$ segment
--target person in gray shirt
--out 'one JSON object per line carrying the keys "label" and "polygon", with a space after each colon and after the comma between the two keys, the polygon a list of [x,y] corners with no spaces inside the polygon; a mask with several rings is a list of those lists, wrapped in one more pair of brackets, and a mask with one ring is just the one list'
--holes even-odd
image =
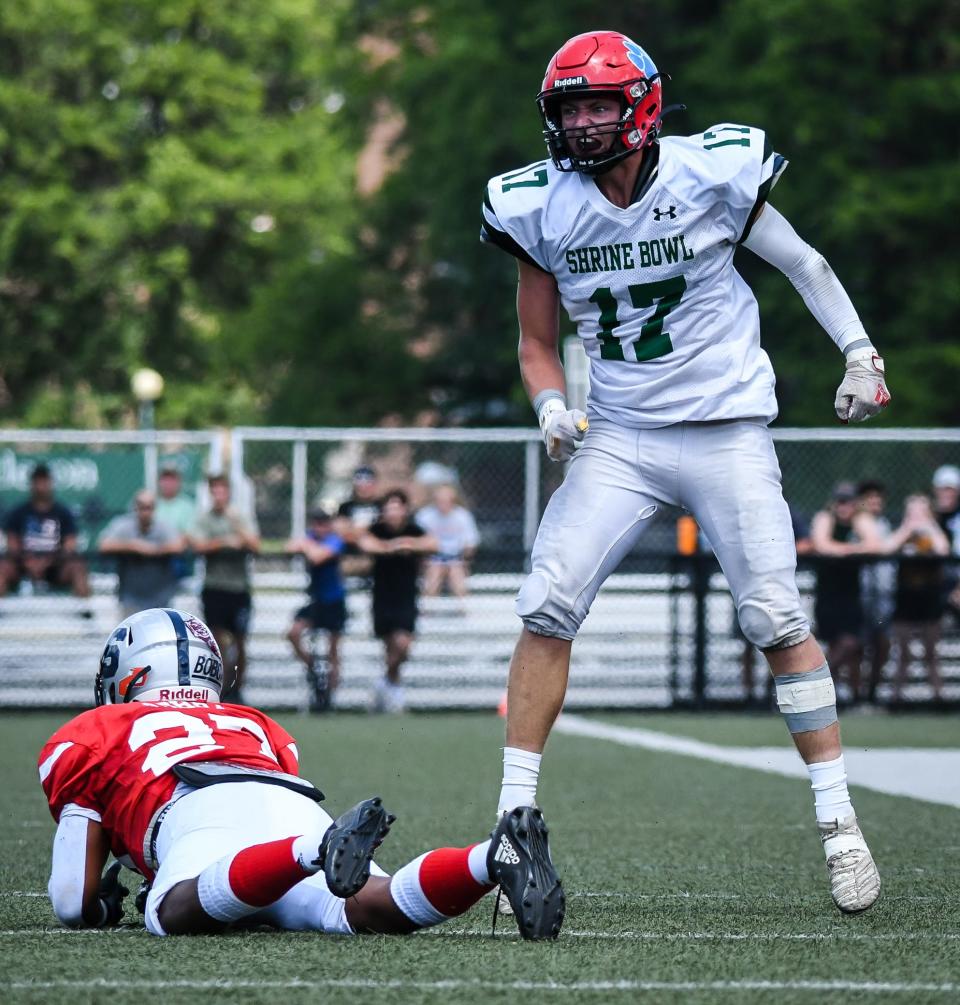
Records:
{"label": "person in gray shirt", "polygon": [[122,619],[144,609],[171,607],[177,584],[174,560],[185,551],[185,538],[173,528],[155,519],[156,499],[151,491],[144,489],[135,494],[132,512],[115,517],[102,533],[99,542],[99,554],[115,558],[119,579],[119,600]]}

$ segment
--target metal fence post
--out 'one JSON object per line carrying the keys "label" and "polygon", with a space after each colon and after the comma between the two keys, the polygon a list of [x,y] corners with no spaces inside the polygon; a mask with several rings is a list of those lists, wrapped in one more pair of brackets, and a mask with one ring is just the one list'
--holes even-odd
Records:
{"label": "metal fence post", "polygon": [[291,526],[290,533],[292,538],[299,538],[304,536],[306,529],[307,491],[307,442],[302,439],[296,439],[292,445],[291,490]]}
{"label": "metal fence post", "polygon": [[524,462],[524,514],[523,539],[525,554],[529,556],[535,539],[540,517],[540,481],[541,443],[539,439],[527,441],[525,445]]}

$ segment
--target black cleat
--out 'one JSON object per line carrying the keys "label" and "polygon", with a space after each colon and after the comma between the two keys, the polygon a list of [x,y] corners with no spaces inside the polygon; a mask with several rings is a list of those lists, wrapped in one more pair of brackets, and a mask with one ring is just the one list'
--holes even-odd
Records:
{"label": "black cleat", "polygon": [[565,912],[565,895],[550,855],[547,828],[539,807],[518,807],[503,815],[493,833],[487,859],[487,866],[491,881],[499,883],[513,910],[522,938],[530,940],[555,939],[559,934]]}
{"label": "black cleat", "polygon": [[327,830],[320,845],[318,861],[324,870],[328,888],[333,895],[344,899],[354,896],[368,881],[373,853],[383,841],[396,817],[385,810],[380,797],[374,797],[359,803],[336,819]]}

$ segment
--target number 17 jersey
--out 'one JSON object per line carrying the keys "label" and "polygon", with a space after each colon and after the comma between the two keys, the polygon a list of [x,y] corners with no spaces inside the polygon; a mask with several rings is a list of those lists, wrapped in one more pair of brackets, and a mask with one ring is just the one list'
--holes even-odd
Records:
{"label": "number 17 jersey", "polygon": [[755,417],[769,422],[777,413],[772,366],[760,344],[759,313],[754,294],[732,266],[733,254],[787,163],[768,146],[763,130],[723,123],[695,136],[662,138],[655,173],[640,198],[625,209],[609,203],[590,176],[558,171],[551,162],[540,162],[492,179],[488,184],[481,237],[555,277],[563,307],[576,325],[590,361],[589,409],[598,415],[629,427],[657,427],[684,421],[709,421]]}

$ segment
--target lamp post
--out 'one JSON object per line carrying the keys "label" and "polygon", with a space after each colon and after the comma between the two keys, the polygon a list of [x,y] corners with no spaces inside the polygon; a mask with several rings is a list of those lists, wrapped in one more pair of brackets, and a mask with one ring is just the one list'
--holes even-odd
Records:
{"label": "lamp post", "polygon": [[[138,403],[138,420],[141,431],[154,431],[154,408],[156,400],[161,397],[164,387],[164,381],[162,375],[152,368],[144,367],[135,371],[131,378],[131,389]],[[152,491],[156,488],[157,468],[157,446],[155,436],[151,436],[144,446],[144,478],[145,486]]]}

